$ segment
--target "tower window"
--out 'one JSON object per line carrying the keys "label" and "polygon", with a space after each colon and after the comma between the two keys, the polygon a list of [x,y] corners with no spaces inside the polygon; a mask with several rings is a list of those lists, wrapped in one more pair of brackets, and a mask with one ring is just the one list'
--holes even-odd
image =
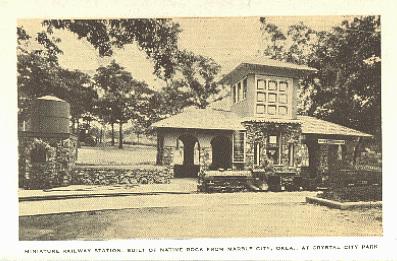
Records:
{"label": "tower window", "polygon": [[234,84],[232,88],[233,92],[233,102],[236,103],[237,101],[236,84],[235,86]]}
{"label": "tower window", "polygon": [[267,114],[277,116],[286,116],[290,115],[291,111],[291,90],[289,87],[290,81],[285,80],[261,79],[261,77],[257,80],[256,84],[256,114],[261,115]]}
{"label": "tower window", "polygon": [[248,82],[247,84],[247,79],[244,79],[243,82],[243,99],[246,99],[247,98],[247,94],[248,84],[247,86]]}
{"label": "tower window", "polygon": [[237,102],[239,102],[241,100],[242,96],[242,94],[241,83],[239,82],[237,86]]}

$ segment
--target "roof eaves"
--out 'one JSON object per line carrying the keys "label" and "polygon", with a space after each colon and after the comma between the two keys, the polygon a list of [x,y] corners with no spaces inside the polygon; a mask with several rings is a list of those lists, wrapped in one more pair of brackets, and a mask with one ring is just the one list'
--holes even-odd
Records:
{"label": "roof eaves", "polygon": [[353,129],[347,127],[342,125],[315,118],[310,116],[297,116],[302,122],[302,134],[312,134],[335,135],[346,136],[357,137],[373,137],[373,135],[369,134]]}

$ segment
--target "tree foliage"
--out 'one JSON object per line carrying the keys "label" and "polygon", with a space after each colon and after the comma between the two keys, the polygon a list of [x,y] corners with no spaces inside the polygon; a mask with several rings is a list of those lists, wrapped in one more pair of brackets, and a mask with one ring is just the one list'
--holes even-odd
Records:
{"label": "tree foliage", "polygon": [[179,24],[175,23],[170,19],[107,19],[85,20],[70,20],[65,19],[61,20],[46,20],[42,23],[47,27],[48,32],[52,33],[53,29],[66,29],[76,34],[80,39],[84,38],[96,48],[100,56],[112,56],[114,47],[120,48],[128,44],[136,43],[146,54],[146,56],[154,61],[154,73],[158,76],[167,79],[171,77],[174,72],[174,63],[173,58],[177,48],[177,38],[180,31]]}
{"label": "tree foliage", "polygon": [[17,61],[18,83],[18,100],[19,116],[20,120],[28,119],[28,109],[35,98],[46,95],[53,95],[65,100],[71,104],[71,114],[74,119],[80,118],[82,114],[90,110],[96,97],[96,92],[93,90],[90,76],[78,70],[70,70],[62,68],[58,62],[58,55],[62,53],[56,44],[60,41],[59,39],[51,38],[44,32],[39,32],[34,40],[39,44],[39,48],[34,49],[26,47],[26,41],[30,40],[31,38],[22,27],[18,27],[17,31],[18,47]]}
{"label": "tree foliage", "polygon": [[103,119],[106,122],[112,125],[116,123],[120,125],[119,136],[119,147],[122,148],[122,125],[131,120],[143,124],[146,122],[150,122],[150,118],[152,114],[152,98],[154,95],[154,91],[149,88],[146,83],[135,80],[131,75],[131,74],[113,60],[109,65],[105,66],[99,67],[94,77],[95,84],[99,93],[99,97],[97,107],[97,115]]}
{"label": "tree foliage", "polygon": [[216,95],[220,91],[216,83],[215,78],[220,69],[220,65],[215,62],[212,58],[201,56],[185,50],[178,52],[175,58],[176,75],[169,81],[168,81],[166,86],[162,88],[159,99],[160,111],[160,115],[165,116],[171,115],[181,111],[184,107],[194,106],[200,108],[206,108],[210,102],[217,99]]}
{"label": "tree foliage", "polygon": [[301,90],[300,94],[301,100],[300,109],[302,113],[319,117],[380,136],[381,120],[381,83],[380,16],[364,16],[344,21],[338,26],[329,31],[316,31],[301,23],[289,27],[286,35],[275,25],[267,23],[265,18],[261,18],[263,36],[269,40],[265,48],[264,54],[276,59],[312,66],[319,70],[317,74],[305,78],[301,83]]}
{"label": "tree foliage", "polygon": [[220,66],[211,58],[206,57],[199,55],[186,51],[179,51],[177,57],[177,69],[183,76],[182,80],[179,83],[190,88],[191,96],[190,101],[192,105],[195,105],[200,108],[205,108],[209,104],[209,100],[212,96],[218,92],[217,85],[215,81],[214,82],[215,77],[220,70]]}
{"label": "tree foliage", "polygon": [[[100,116],[101,120],[112,125],[116,123],[123,124],[130,120],[139,128],[149,131],[151,123],[167,115],[175,113],[188,106],[195,106],[201,108],[205,108],[218,92],[217,86],[214,80],[221,67],[212,59],[184,50],[179,50],[177,45],[178,35],[180,31],[179,25],[170,19],[98,19],[94,20],[45,20],[43,24],[47,30],[38,34],[35,40],[43,47],[34,51],[25,51],[18,57],[19,83],[18,87],[21,99],[21,108],[29,107],[23,101],[23,97],[27,97],[27,101],[42,95],[52,94],[71,102],[72,116],[78,118],[87,113],[93,113]],[[57,44],[60,40],[50,36],[55,29],[67,30],[76,34],[79,39],[85,39],[97,49],[100,56],[112,56],[114,48],[121,48],[126,45],[136,43],[141,50],[154,62],[154,73],[166,82],[166,86],[159,92],[154,92],[144,83],[136,80],[118,64],[113,62],[108,66],[98,68],[93,83],[89,76],[77,71],[71,71],[61,68],[58,62],[58,55],[62,53]],[[18,43],[26,41],[30,38],[22,28],[18,28]]]}
{"label": "tree foliage", "polygon": [[[203,108],[207,106],[210,98],[213,94],[217,93],[216,85],[214,79],[220,68],[212,59],[183,50],[179,50],[177,44],[178,36],[181,31],[178,24],[169,19],[99,19],[95,20],[46,20],[43,23],[51,33],[54,29],[65,29],[77,34],[79,38],[84,38],[96,48],[100,56],[111,56],[114,48],[120,48],[128,44],[136,43],[146,54],[148,58],[154,61],[154,73],[159,77],[166,80],[166,86],[161,93],[164,95],[164,108],[168,111],[173,112],[178,111],[184,107],[193,105]],[[168,106],[170,102],[178,104],[175,109]],[[171,101],[169,98],[176,99]]]}

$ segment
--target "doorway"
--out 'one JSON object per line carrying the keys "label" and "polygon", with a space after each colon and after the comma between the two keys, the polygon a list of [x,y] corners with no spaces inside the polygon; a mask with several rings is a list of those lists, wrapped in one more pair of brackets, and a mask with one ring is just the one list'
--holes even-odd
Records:
{"label": "doorway", "polygon": [[225,136],[221,135],[222,136],[218,136],[214,137],[211,141],[212,153],[212,163],[210,167],[210,169],[216,170],[221,168],[226,170],[232,167],[232,144],[231,139]]}
{"label": "doorway", "polygon": [[189,134],[185,134],[178,137],[177,141],[176,148],[174,155],[174,174],[176,178],[191,177],[197,177],[200,168],[199,163],[200,146],[198,140],[195,136]]}

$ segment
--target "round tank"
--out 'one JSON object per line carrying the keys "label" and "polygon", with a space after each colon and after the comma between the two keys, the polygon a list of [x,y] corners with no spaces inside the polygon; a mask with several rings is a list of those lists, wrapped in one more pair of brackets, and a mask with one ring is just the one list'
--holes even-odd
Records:
{"label": "round tank", "polygon": [[46,133],[70,133],[69,127],[70,109],[70,105],[65,101],[56,97],[52,96],[45,96],[38,98],[34,101],[32,106],[31,123],[31,131],[35,132]]}

